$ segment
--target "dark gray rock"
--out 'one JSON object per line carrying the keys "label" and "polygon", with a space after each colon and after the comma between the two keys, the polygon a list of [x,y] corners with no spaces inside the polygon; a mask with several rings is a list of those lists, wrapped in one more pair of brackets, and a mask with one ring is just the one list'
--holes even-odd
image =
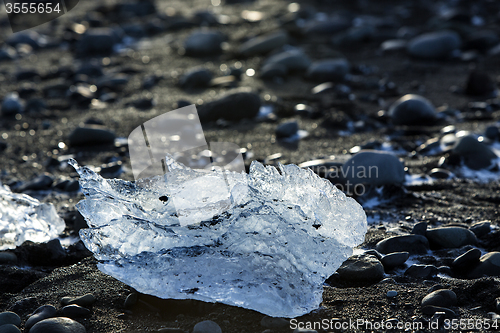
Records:
{"label": "dark gray rock", "polygon": [[454,51],[459,49],[461,45],[461,39],[459,34],[453,31],[439,31],[437,32],[431,32],[420,35],[412,39],[408,44],[407,50],[410,55],[414,57],[426,59],[442,59],[451,56]]}
{"label": "dark gray rock", "polygon": [[488,74],[481,72],[476,71],[472,71],[469,75],[465,87],[465,94],[472,96],[494,96],[497,90],[496,86],[492,79],[490,78]]}
{"label": "dark gray rock", "polygon": [[407,94],[402,97],[393,103],[389,109],[388,112],[394,124],[399,125],[423,125],[432,123],[436,118],[436,110],[430,101],[421,96],[413,94]]}
{"label": "dark gray rock", "polygon": [[403,251],[408,252],[411,254],[424,254],[428,252],[429,248],[429,244],[427,238],[423,236],[419,235],[405,235],[403,236],[396,236],[385,239],[377,243],[376,248],[379,252],[386,254],[395,252],[399,252]]}
{"label": "dark gray rock", "polygon": [[213,321],[209,320],[205,320],[205,321],[200,322],[195,325],[192,333],[222,333],[222,331],[218,324]]}
{"label": "dark gray rock", "polygon": [[479,142],[474,136],[468,135],[469,136],[460,137],[453,148],[452,151],[461,158],[464,164],[468,167],[475,170],[486,169],[491,167],[494,160],[499,157],[492,151],[492,149],[482,142]]}
{"label": "dark gray rock", "polygon": [[476,235],[476,237],[480,238],[490,233],[491,229],[491,223],[488,221],[480,221],[482,222],[477,222],[473,224],[472,225],[469,229],[471,231]]}
{"label": "dark gray rock", "polygon": [[402,265],[408,260],[409,256],[409,252],[394,252],[396,253],[392,253],[388,254],[381,259],[381,261],[385,269],[389,269]]}
{"label": "dark gray rock", "polygon": [[23,192],[29,190],[35,190],[33,191],[44,190],[50,188],[54,181],[54,178],[49,174],[43,174],[41,175],[36,177],[28,182],[21,185],[15,189],[15,190],[19,192]]}
{"label": "dark gray rock", "polygon": [[88,125],[84,127],[78,127],[70,134],[69,139],[69,144],[72,146],[82,146],[86,145],[107,144],[114,144],[115,134],[109,130],[101,126],[95,125]]}
{"label": "dark gray rock", "polygon": [[64,306],[72,304],[74,304],[85,307],[90,306],[95,303],[96,299],[95,298],[92,294],[89,293],[82,296],[74,297],[63,297],[61,300],[61,304]]}
{"label": "dark gray rock", "polygon": [[438,272],[438,268],[433,265],[424,265],[414,264],[407,269],[404,274],[406,276],[410,276],[416,278],[427,279],[431,278],[437,274]]}
{"label": "dark gray rock", "polygon": [[355,255],[346,260],[337,271],[341,280],[350,283],[360,283],[369,282],[373,283],[377,282],[381,280],[384,274],[384,268],[380,261],[376,257],[372,255],[365,255],[357,256]]}
{"label": "dark gray rock", "polygon": [[24,108],[23,104],[19,98],[19,96],[17,92],[16,92],[6,95],[2,102],[1,109],[2,115],[5,116],[10,116],[23,112]]}
{"label": "dark gray rock", "polygon": [[51,259],[55,259],[55,260],[63,258],[66,256],[66,252],[62,246],[59,239],[56,239],[58,238],[48,241],[46,246],[49,251],[51,255]]}
{"label": "dark gray rock", "polygon": [[431,292],[423,298],[421,304],[423,306],[432,306],[447,307],[454,306],[457,302],[457,297],[455,293],[451,290],[447,289],[442,289]]}
{"label": "dark gray rock", "polygon": [[86,308],[80,306],[75,304],[71,304],[66,306],[61,309],[61,312],[62,316],[74,319],[83,317],[87,317],[91,315],[91,311]]}
{"label": "dark gray rock", "polygon": [[0,333],[21,333],[21,331],[15,325],[11,324],[7,324],[5,325],[1,325],[0,328]]}
{"label": "dark gray rock", "polygon": [[430,243],[431,247],[444,248],[456,248],[461,247],[465,245],[473,245],[477,243],[477,239],[475,235],[469,230],[465,228],[459,227],[442,227],[428,230],[427,229],[426,236]]}
{"label": "dark gray rock", "polygon": [[352,27],[345,31],[339,33],[335,35],[332,39],[332,43],[337,46],[350,46],[370,41],[374,38],[377,32],[376,28],[373,25],[369,24],[355,27]]}
{"label": "dark gray rock", "polygon": [[133,292],[128,295],[125,300],[124,305],[125,308],[130,308],[134,306],[138,301],[138,293]]}
{"label": "dark gray rock", "polygon": [[434,168],[427,174],[431,177],[435,179],[451,179],[455,176],[454,175],[451,171],[441,168]]}
{"label": "dark gray rock", "polygon": [[347,29],[351,27],[352,23],[350,19],[343,17],[339,16],[339,17],[330,18],[325,21],[314,21],[308,24],[304,29],[304,33],[312,37],[320,35],[332,35],[338,33]]}
{"label": "dark gray rock", "polygon": [[115,45],[120,41],[120,33],[112,29],[108,28],[94,28],[88,30],[84,33],[80,39],[77,44],[77,52],[84,55],[107,55],[112,53]]}
{"label": "dark gray rock", "polygon": [[376,256],[375,257],[380,260],[385,256],[376,250],[374,249],[370,249],[366,251],[365,250],[364,254]]}
{"label": "dark gray rock", "polygon": [[112,75],[107,75],[102,77],[97,80],[96,85],[98,89],[106,89],[112,91],[120,91],[126,86],[130,79],[129,75],[123,74],[114,74]]}
{"label": "dark gray rock", "polygon": [[190,70],[182,76],[180,80],[179,79],[179,84],[182,88],[186,89],[190,89],[200,87],[208,87],[213,77],[212,73],[208,70],[203,68],[195,68]]}
{"label": "dark gray rock", "polygon": [[69,318],[61,317],[57,317],[43,320],[35,324],[29,331],[29,333],[86,333],[86,329],[82,324]]}
{"label": "dark gray rock", "polygon": [[419,222],[413,226],[411,233],[416,235],[420,235],[425,236],[427,229],[427,223],[425,222]]}
{"label": "dark gray rock", "polygon": [[199,116],[201,122],[205,122],[216,121],[220,119],[223,119],[231,121],[238,121],[242,119],[256,117],[259,111],[261,104],[260,97],[254,93],[241,92],[231,94],[217,100],[204,104],[199,107]]}
{"label": "dark gray rock", "polygon": [[499,44],[500,38],[496,32],[492,30],[475,30],[466,36],[464,44],[464,49],[473,49],[477,50],[481,52],[485,52]]}
{"label": "dark gray rock", "polygon": [[10,324],[17,326],[19,326],[21,323],[21,319],[16,313],[8,311],[4,312],[1,312],[0,315],[0,326]]}
{"label": "dark gray rock", "polygon": [[344,80],[346,75],[349,73],[350,67],[349,61],[342,58],[336,59],[331,59],[314,62],[308,69],[307,74],[308,79],[319,82],[334,81],[336,82]]}
{"label": "dark gray rock", "polygon": [[304,71],[308,69],[311,64],[311,60],[300,50],[296,49],[285,51],[271,56],[264,61],[264,66],[271,64],[277,64],[284,65],[287,69],[288,72],[293,72]]}
{"label": "dark gray rock", "polygon": [[7,45],[4,45],[4,46],[0,48],[0,61],[8,60],[12,60],[16,59],[17,55],[17,53],[16,49]]}
{"label": "dark gray rock", "polygon": [[407,47],[407,41],[403,39],[390,39],[392,40],[387,40],[382,43],[380,47],[381,50],[385,53],[398,51],[405,50]]}
{"label": "dark gray rock", "polygon": [[371,150],[362,150],[346,161],[342,167],[342,173],[350,184],[370,184],[376,186],[391,184],[401,184],[404,182],[405,178],[404,166],[395,155],[387,152]]}
{"label": "dark gray rock", "polygon": [[26,44],[30,45],[33,49],[37,49],[42,47],[46,45],[45,39],[38,32],[31,30],[25,30],[27,31],[18,32],[10,35],[5,42],[8,45],[15,47],[20,44]]}
{"label": "dark gray rock", "polygon": [[28,319],[25,324],[25,328],[29,330],[29,329],[39,321],[53,317],[56,315],[57,309],[52,305],[43,305],[34,311],[33,313]]}
{"label": "dark gray rock", "polygon": [[290,137],[296,134],[299,129],[299,124],[295,121],[288,121],[290,122],[286,122],[279,125],[278,126],[275,131],[277,137],[279,138],[283,138]]}
{"label": "dark gray rock", "polygon": [[208,56],[218,54],[222,51],[221,44],[225,39],[224,35],[218,32],[214,31],[198,31],[193,33],[186,39],[184,43],[184,47],[186,55],[193,56]]}
{"label": "dark gray rock", "polygon": [[0,264],[6,264],[13,263],[17,262],[18,258],[17,257],[14,253],[8,252],[0,252]]}
{"label": "dark gray rock", "polygon": [[485,131],[485,136],[489,139],[493,141],[496,141],[500,139],[500,130],[498,126],[494,126],[494,125],[492,126],[488,126]]}
{"label": "dark gray rock", "polygon": [[458,269],[465,269],[470,268],[474,266],[479,263],[479,260],[481,256],[481,252],[478,248],[473,248],[456,258],[452,263],[452,267]]}
{"label": "dark gray rock", "polygon": [[285,65],[277,63],[269,63],[262,67],[260,71],[260,77],[263,79],[271,79],[277,77],[284,77],[288,74],[288,69]]}
{"label": "dark gray rock", "polygon": [[445,317],[448,318],[452,318],[456,317],[456,313],[452,310],[444,307],[435,306],[431,305],[427,305],[427,306],[422,307],[422,313],[428,315],[432,316],[433,315],[437,312],[441,312],[445,313]]}
{"label": "dark gray rock", "polygon": [[245,57],[248,57],[261,54],[264,54],[281,47],[287,43],[288,39],[287,33],[283,31],[279,31],[268,35],[260,36],[251,39],[242,44],[238,49],[238,53]]}
{"label": "dark gray rock", "polygon": [[479,261],[479,265],[471,271],[468,275],[469,278],[477,278],[485,276],[489,276],[500,277],[500,252],[489,252],[481,257]]}

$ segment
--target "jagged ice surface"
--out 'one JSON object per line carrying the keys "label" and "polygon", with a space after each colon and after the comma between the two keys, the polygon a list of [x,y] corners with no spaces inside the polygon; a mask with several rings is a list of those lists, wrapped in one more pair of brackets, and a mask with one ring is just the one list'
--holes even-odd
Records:
{"label": "jagged ice surface", "polygon": [[46,242],[56,237],[65,230],[65,223],[63,219],[59,217],[54,206],[50,204],[41,203],[36,199],[25,194],[19,194],[11,192],[9,188],[0,184],[0,250],[12,249],[26,241],[41,242]]}
{"label": "jagged ice surface", "polygon": [[177,163],[167,156],[169,171],[166,175],[133,182],[104,179],[87,168],[71,162],[80,175],[80,184],[86,198],[76,206],[89,223],[90,228],[81,230],[80,235],[84,243],[100,262],[98,266],[101,271],[133,287],[140,292],[162,298],[189,299],[223,303],[255,310],[270,316],[291,317],[300,316],[318,308],[322,300],[323,283],[352,253],[352,248],[363,242],[367,227],[366,216],[361,206],[353,198],[348,198],[328,181],[320,178],[308,169],[301,169],[295,165],[279,166],[279,170],[253,161],[248,175],[225,171],[195,171]]}

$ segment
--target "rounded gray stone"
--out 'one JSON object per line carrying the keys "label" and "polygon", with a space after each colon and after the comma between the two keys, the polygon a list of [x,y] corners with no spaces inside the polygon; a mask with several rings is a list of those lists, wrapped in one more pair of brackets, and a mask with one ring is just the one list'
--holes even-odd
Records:
{"label": "rounded gray stone", "polygon": [[321,82],[332,81],[343,81],[345,77],[349,72],[350,68],[350,65],[348,60],[341,58],[336,59],[331,59],[314,62],[308,69],[307,74],[307,78],[313,81]]}
{"label": "rounded gray stone", "polygon": [[476,235],[476,237],[480,238],[490,233],[491,229],[491,225],[490,221],[480,221],[482,222],[477,222],[473,224],[472,225],[469,229],[470,230]]}
{"label": "rounded gray stone", "polygon": [[381,259],[382,265],[383,263],[384,268],[389,269],[402,265],[406,262],[409,257],[409,252],[394,252],[396,253],[392,253],[388,254]]}
{"label": "rounded gray stone", "polygon": [[14,253],[8,252],[0,252],[0,264],[11,263],[13,263],[17,262],[18,258],[17,257]]}
{"label": "rounded gray stone", "polygon": [[260,36],[251,39],[242,44],[238,49],[238,53],[245,57],[248,57],[260,54],[265,54],[286,44],[288,40],[288,36],[286,32],[282,31],[279,31],[268,35]]}
{"label": "rounded gray stone", "polygon": [[492,149],[482,142],[479,142],[474,136],[469,135],[459,138],[456,143],[452,150],[456,154],[460,156],[466,166],[472,169],[477,170],[488,168],[492,166],[494,160],[499,157],[494,153]]}
{"label": "rounded gray stone", "polygon": [[427,238],[423,236],[419,235],[404,235],[402,236],[396,236],[385,239],[377,243],[376,248],[379,252],[386,254],[397,252],[408,252],[411,254],[424,254],[428,252],[429,248],[429,244]]}
{"label": "rounded gray stone", "polygon": [[101,126],[96,125],[92,126],[88,125],[84,127],[78,127],[70,134],[69,139],[69,144],[73,146],[91,145],[98,144],[113,144],[115,139],[115,134],[111,131]]}
{"label": "rounded gray stone", "polygon": [[212,73],[208,69],[202,68],[195,68],[190,70],[182,76],[179,81],[179,85],[183,88],[187,89],[199,87],[207,87],[210,83],[213,77]]}
{"label": "rounded gray stone", "polygon": [[432,306],[447,307],[454,306],[457,302],[457,297],[455,293],[451,290],[447,289],[442,289],[431,292],[423,298],[421,304],[423,306]]}
{"label": "rounded gray stone", "polygon": [[192,333],[222,333],[222,331],[218,324],[213,321],[209,320],[208,320],[197,323],[194,327]]}
{"label": "rounded gray stone", "polygon": [[74,304],[81,306],[89,306],[95,303],[96,299],[91,293],[89,293],[82,296],[72,297],[63,297],[61,300],[61,304],[65,306],[67,305]]}
{"label": "rounded gray stone", "polygon": [[4,312],[1,312],[0,315],[0,325],[12,324],[16,326],[19,326],[21,323],[21,319],[16,313],[8,311]]}
{"label": "rounded gray stone", "polygon": [[61,317],[57,317],[43,320],[35,324],[29,331],[29,333],[86,333],[86,329],[82,324],[69,318]]}
{"label": "rounded gray stone", "polygon": [[387,152],[371,150],[362,150],[353,156],[342,165],[342,174],[351,185],[364,184],[368,184],[376,186],[391,184],[402,184],[405,180],[405,173],[403,165],[395,155]]}
{"label": "rounded gray stone", "polygon": [[427,223],[425,222],[419,222],[413,226],[411,233],[416,235],[420,235],[425,236],[425,234],[427,230]]}
{"label": "rounded gray stone", "polygon": [[428,279],[433,277],[433,276],[437,275],[438,271],[437,267],[433,265],[424,265],[414,264],[407,269],[404,274],[406,276],[410,276],[416,278]]}
{"label": "rounded gray stone", "polygon": [[481,257],[479,261],[480,261],[478,266],[470,272],[468,276],[471,278],[478,278],[484,276],[489,276],[500,277],[500,252],[489,252]]}
{"label": "rounded gray stone", "polygon": [[21,333],[21,331],[19,329],[19,328],[12,324],[7,324],[5,325],[1,325],[0,328],[0,333]]}
{"label": "rounded gray stone", "polygon": [[427,99],[419,95],[413,94],[408,94],[403,96],[394,102],[389,109],[388,112],[394,124],[399,125],[423,125],[432,122],[436,117],[436,110],[432,103]]}
{"label": "rounded gray stone", "polygon": [[271,63],[263,66],[260,71],[260,77],[263,79],[271,79],[277,77],[282,77],[286,76],[288,72],[288,68],[285,65],[277,63]]}
{"label": "rounded gray stone", "polygon": [[1,105],[1,109],[2,115],[7,116],[15,115],[15,114],[23,112],[24,107],[20,99],[19,100],[19,95],[15,92],[7,95],[3,100]]}
{"label": "rounded gray stone", "polygon": [[125,308],[130,308],[137,304],[138,300],[138,293],[133,292],[128,295],[125,300],[124,305]]}
{"label": "rounded gray stone", "polygon": [[295,121],[289,121],[291,122],[286,122],[279,125],[278,126],[275,131],[277,137],[280,138],[290,137],[296,134],[299,129],[299,124]]}
{"label": "rounded gray stone", "polygon": [[436,32],[432,32],[419,35],[410,40],[407,47],[407,52],[414,57],[426,59],[441,59],[449,57],[454,51],[460,48],[461,44],[461,39],[459,34],[453,31],[440,31]]}
{"label": "rounded gray stone", "polygon": [[225,40],[224,36],[220,33],[215,31],[198,31],[193,33],[185,40],[184,45],[185,51],[187,55],[196,56],[205,56],[212,55],[222,52],[221,43]]}
{"label": "rounded gray stone", "polygon": [[61,309],[61,314],[65,317],[71,318],[73,319],[90,316],[91,312],[88,309],[75,304],[71,304],[66,306]]}
{"label": "rounded gray stone", "polygon": [[485,131],[485,135],[488,139],[496,141],[500,136],[500,128],[497,126],[491,125],[493,126],[488,126]]}
{"label": "rounded gray stone", "polygon": [[43,305],[35,310],[31,316],[28,319],[25,324],[26,329],[29,329],[38,322],[52,317],[56,315],[57,309],[52,305]]}
{"label": "rounded gray stone", "polygon": [[392,298],[397,296],[398,295],[397,291],[393,290],[391,290],[387,292],[386,295],[387,297]]}
{"label": "rounded gray stone", "polygon": [[445,317],[448,318],[452,318],[456,317],[456,313],[452,310],[444,307],[440,307],[431,305],[427,305],[427,306],[422,307],[422,313],[428,315],[432,316],[433,315],[437,312],[441,312],[445,313]]}
{"label": "rounded gray stone", "polygon": [[86,31],[84,35],[80,39],[77,44],[77,49],[79,53],[86,54],[105,54],[112,53],[114,45],[119,42],[120,38],[118,32],[112,29],[108,28],[94,28]]}
{"label": "rounded gray stone", "polygon": [[384,268],[380,261],[376,257],[372,255],[363,255],[359,256],[353,256],[346,260],[337,271],[341,280],[348,282],[376,282],[380,281],[383,277],[384,273]]}
{"label": "rounded gray stone", "polygon": [[288,69],[286,70],[290,72],[297,71],[304,71],[308,69],[311,64],[311,60],[301,51],[296,49],[293,49],[276,54],[270,57],[264,62],[264,66],[271,64],[278,64],[283,65]]}
{"label": "rounded gray stone", "polygon": [[427,229],[426,236],[429,241],[430,245],[435,247],[442,248],[457,248],[461,247],[465,245],[472,245],[477,244],[477,239],[473,232],[468,229],[459,227],[442,227],[428,230]]}
{"label": "rounded gray stone", "polygon": [[204,104],[199,107],[199,117],[201,122],[215,121],[221,119],[232,121],[236,121],[247,118],[254,118],[259,112],[261,104],[260,98],[256,93],[240,92],[238,93],[231,94],[214,101]]}
{"label": "rounded gray stone", "polygon": [[452,263],[452,267],[459,269],[461,269],[471,267],[479,263],[479,260],[481,256],[481,252],[478,248],[473,248],[456,258]]}

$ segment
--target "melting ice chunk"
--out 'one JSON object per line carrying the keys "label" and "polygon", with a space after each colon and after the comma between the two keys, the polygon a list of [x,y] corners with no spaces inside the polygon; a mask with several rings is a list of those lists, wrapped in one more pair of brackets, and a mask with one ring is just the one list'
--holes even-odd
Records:
{"label": "melting ice chunk", "polygon": [[41,203],[36,199],[25,194],[20,194],[12,193],[9,188],[0,184],[0,250],[12,249],[26,241],[41,242],[45,242],[57,237],[65,228],[65,223],[63,219],[59,217],[54,206],[50,204]]}
{"label": "melting ice chunk", "polygon": [[[164,175],[132,182],[104,179],[85,167],[79,167],[73,160],[73,164],[80,176],[80,185],[86,197],[77,206],[91,228],[81,230],[80,235],[84,243],[100,262],[99,269],[142,292],[162,298],[189,299],[223,303],[255,310],[270,316],[293,317],[305,314],[317,308],[322,301],[323,283],[352,253],[352,248],[362,242],[367,229],[366,216],[361,206],[354,200],[347,197],[328,181],[320,178],[308,169],[301,169],[295,165],[279,166],[279,170],[253,161],[249,174],[226,171],[200,171],[178,166]],[[228,193],[221,190],[210,195],[209,189],[216,186],[224,178]],[[180,218],[183,211],[190,218],[185,224]],[[176,163],[167,155],[166,163]],[[177,207],[181,201],[185,206]]]}

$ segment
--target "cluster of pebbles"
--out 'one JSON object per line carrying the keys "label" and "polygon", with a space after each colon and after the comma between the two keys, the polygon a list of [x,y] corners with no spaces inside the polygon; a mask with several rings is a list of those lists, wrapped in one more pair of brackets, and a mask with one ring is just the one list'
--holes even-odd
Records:
{"label": "cluster of pebbles", "polygon": [[[497,320],[500,312],[500,251],[498,223],[500,164],[500,99],[498,92],[500,45],[499,4],[493,1],[386,1],[380,5],[363,1],[305,2],[225,0],[199,1],[131,1],[85,2],[63,17],[39,28],[8,35],[3,28],[0,49],[0,179],[15,192],[26,193],[55,204],[68,227],[64,239],[77,242],[71,245],[56,240],[43,244],[26,243],[12,250],[0,252],[0,311],[0,332],[98,332],[111,307],[120,313],[106,329],[127,332],[289,332],[290,321],[223,307],[207,315],[178,314],[168,328],[163,323],[160,309],[132,290],[121,296],[95,293],[73,298],[23,298],[24,289],[52,276],[79,281],[74,272],[90,263],[90,254],[77,239],[79,230],[87,225],[74,206],[81,196],[76,175],[66,163],[69,157],[90,165],[103,176],[132,179],[126,137],[137,125],[169,110],[196,103],[207,137],[238,143],[248,165],[255,158],[267,164],[294,163],[311,169],[357,199],[365,208],[371,223],[365,244],[325,283],[324,307],[302,320],[340,316],[347,303],[333,298],[366,293],[380,321],[437,321],[442,328],[446,319],[468,318]],[[153,328],[136,325],[138,314],[159,314],[147,319]],[[360,309],[346,315],[372,317],[372,312],[353,301]],[[91,261],[96,280],[105,281]],[[99,304],[106,296],[116,303]],[[411,298],[409,290],[419,290],[425,288]],[[323,332],[320,328],[295,332]],[[7,19],[1,19],[0,26],[8,27]],[[474,298],[473,292],[489,294]],[[376,173],[359,174],[358,169]],[[469,303],[480,304],[471,309]]]}

